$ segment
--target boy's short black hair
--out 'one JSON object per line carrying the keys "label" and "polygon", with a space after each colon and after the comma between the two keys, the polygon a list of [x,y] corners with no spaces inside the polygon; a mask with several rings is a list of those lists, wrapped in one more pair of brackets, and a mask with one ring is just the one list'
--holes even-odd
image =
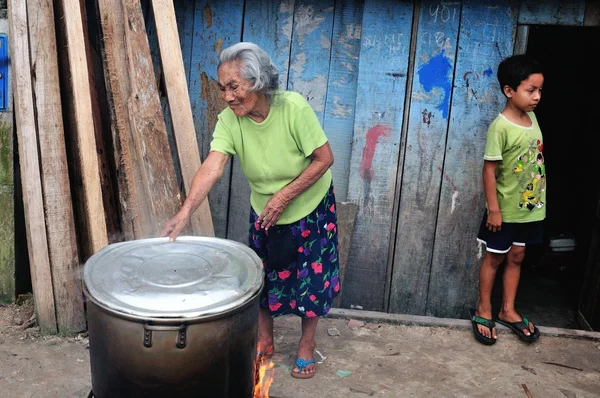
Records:
{"label": "boy's short black hair", "polygon": [[531,56],[526,54],[521,54],[519,55],[514,55],[506,58],[499,64],[497,74],[497,75],[501,90],[504,94],[504,87],[507,85],[516,91],[521,82],[527,79],[531,74],[544,73],[543,68],[539,62]]}

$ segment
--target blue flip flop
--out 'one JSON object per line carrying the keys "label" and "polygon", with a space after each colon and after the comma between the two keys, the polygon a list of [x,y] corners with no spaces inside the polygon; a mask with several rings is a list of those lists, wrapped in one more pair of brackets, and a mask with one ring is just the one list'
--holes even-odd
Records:
{"label": "blue flip flop", "polygon": [[309,365],[315,363],[314,359],[308,360],[306,360],[302,358],[297,358],[294,364],[298,367],[298,371],[296,373],[292,368],[291,376],[295,378],[303,379],[307,379],[313,377],[316,373],[316,371],[312,373],[302,373],[303,369],[307,367]]}

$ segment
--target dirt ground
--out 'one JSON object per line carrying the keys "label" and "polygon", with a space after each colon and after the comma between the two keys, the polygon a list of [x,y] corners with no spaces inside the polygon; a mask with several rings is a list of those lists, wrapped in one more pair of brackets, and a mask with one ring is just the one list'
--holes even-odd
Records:
{"label": "dirt ground", "polygon": [[[310,380],[298,380],[289,376],[300,331],[299,318],[283,317],[275,320],[276,353],[273,359],[275,364],[274,381],[269,394],[271,398],[296,397],[359,397],[377,396],[394,397],[568,397],[600,397],[600,341],[574,338],[542,336],[539,342],[533,345],[522,344],[515,335],[501,331],[498,343],[488,348],[476,342],[468,328],[456,328],[396,325],[380,323],[348,324],[348,320],[325,318],[319,323],[316,358],[319,372]],[[91,379],[87,337],[85,333],[74,337],[41,336],[32,321],[32,307],[27,304],[0,307],[0,398],[54,397],[67,398],[86,398],[91,390]]]}

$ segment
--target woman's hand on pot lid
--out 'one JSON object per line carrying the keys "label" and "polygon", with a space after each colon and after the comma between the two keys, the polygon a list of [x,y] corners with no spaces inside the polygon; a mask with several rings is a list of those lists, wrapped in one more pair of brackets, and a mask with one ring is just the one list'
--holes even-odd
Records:
{"label": "woman's hand on pot lid", "polygon": [[160,235],[162,237],[168,236],[170,241],[174,241],[179,234],[185,227],[189,221],[190,215],[183,211],[179,211],[176,215],[166,222],[164,227]]}

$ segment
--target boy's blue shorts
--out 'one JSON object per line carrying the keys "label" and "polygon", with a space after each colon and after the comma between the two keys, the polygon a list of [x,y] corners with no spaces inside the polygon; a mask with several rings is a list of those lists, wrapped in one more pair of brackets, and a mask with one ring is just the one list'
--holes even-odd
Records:
{"label": "boy's blue shorts", "polygon": [[524,246],[534,244],[543,243],[543,222],[539,221],[522,223],[511,223],[503,222],[500,231],[494,232],[490,231],[486,226],[487,220],[487,210],[485,210],[477,238],[478,242],[486,244],[486,251],[497,253],[507,253],[513,245],[518,246]]}

